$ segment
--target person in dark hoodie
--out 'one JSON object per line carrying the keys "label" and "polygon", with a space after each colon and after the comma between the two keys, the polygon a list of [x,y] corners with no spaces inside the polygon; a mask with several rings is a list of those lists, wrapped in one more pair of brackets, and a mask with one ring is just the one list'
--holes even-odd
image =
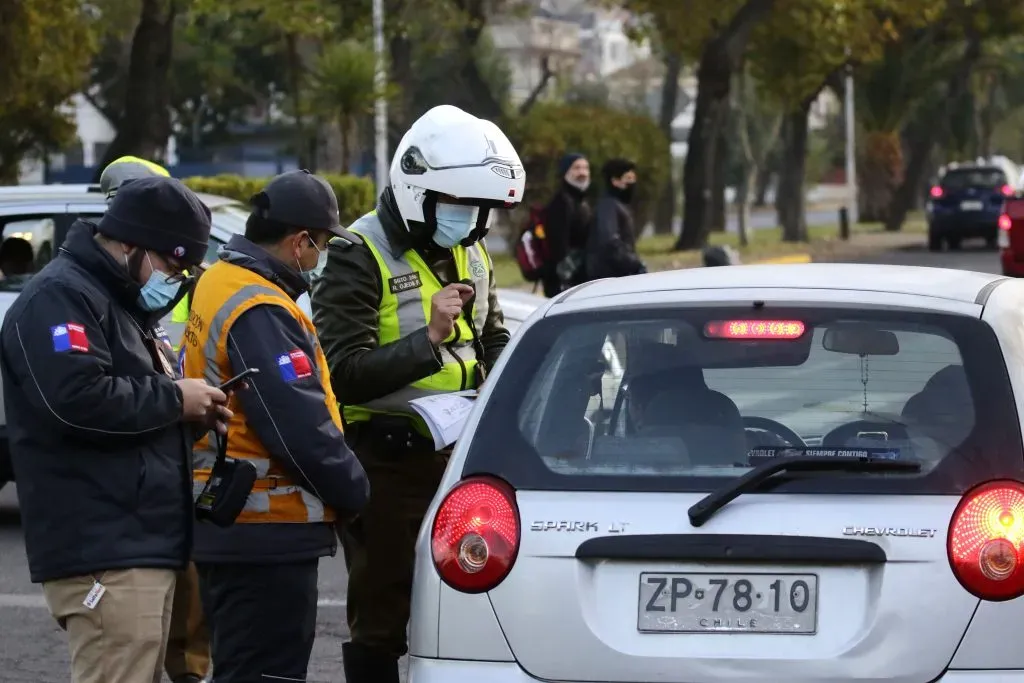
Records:
{"label": "person in dark hoodie", "polygon": [[560,161],[558,171],[561,181],[559,188],[545,210],[545,225],[549,254],[548,266],[541,280],[545,296],[550,298],[584,280],[583,263],[583,254],[592,223],[592,211],[585,195],[590,183],[590,163],[584,155],[577,153],[567,153]]}
{"label": "person in dark hoodie", "polygon": [[225,394],[202,379],[178,379],[173,353],[157,332],[158,322],[192,286],[185,272],[205,256],[210,229],[210,211],[191,190],[173,178],[151,177],[126,182],[98,224],[80,220],[72,226],[56,257],[31,279],[5,316],[0,337],[0,360],[11,452],[16,477],[31,580],[41,584],[48,608],[70,640],[72,683],[150,683],[161,678],[170,626],[177,571],[185,570],[191,553],[193,508],[191,474],[192,440],[231,419]]}
{"label": "person in dark hoodie", "polygon": [[605,193],[598,202],[595,211],[594,227],[586,245],[585,271],[587,280],[628,276],[648,272],[636,251],[636,232],[630,207],[637,178],[635,163],[626,159],[614,158],[606,162],[601,171],[606,185]]}

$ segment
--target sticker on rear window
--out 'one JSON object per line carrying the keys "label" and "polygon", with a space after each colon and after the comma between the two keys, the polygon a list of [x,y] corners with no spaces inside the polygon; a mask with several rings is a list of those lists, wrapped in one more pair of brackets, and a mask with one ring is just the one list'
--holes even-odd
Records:
{"label": "sticker on rear window", "polygon": [[889,447],[824,448],[818,447],[781,447],[767,446],[751,449],[748,453],[748,459],[751,464],[782,457],[809,457],[832,458],[865,458],[895,460],[900,459],[900,449]]}

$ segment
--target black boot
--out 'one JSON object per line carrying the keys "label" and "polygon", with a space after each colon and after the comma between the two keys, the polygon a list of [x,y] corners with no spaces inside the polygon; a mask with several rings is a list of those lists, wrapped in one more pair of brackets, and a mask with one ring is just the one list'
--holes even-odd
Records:
{"label": "black boot", "polygon": [[399,683],[399,676],[398,657],[351,642],[342,644],[343,654],[343,660],[346,683]]}

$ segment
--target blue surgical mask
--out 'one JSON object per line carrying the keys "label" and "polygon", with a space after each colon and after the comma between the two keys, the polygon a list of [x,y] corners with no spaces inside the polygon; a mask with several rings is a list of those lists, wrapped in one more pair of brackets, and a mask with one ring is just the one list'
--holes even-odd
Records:
{"label": "blue surgical mask", "polygon": [[479,208],[474,206],[459,205],[440,202],[436,206],[435,212],[436,220],[436,229],[433,236],[433,240],[438,246],[448,249],[452,248],[468,237],[476,225],[479,214]]}
{"label": "blue surgical mask", "polygon": [[326,266],[328,254],[327,249],[319,249],[311,237],[309,240],[312,247],[317,251],[318,255],[317,263],[312,270],[307,271],[302,269],[301,264],[298,264],[299,271],[301,276],[307,283],[311,285],[313,281],[321,275]]}
{"label": "blue surgical mask", "polygon": [[[138,299],[138,305],[144,310],[151,312],[161,310],[171,305],[181,288],[181,282],[168,282],[170,276],[155,268],[147,251],[146,256],[151,268],[151,274],[146,282],[142,287]],[[127,266],[127,255],[125,258]]]}

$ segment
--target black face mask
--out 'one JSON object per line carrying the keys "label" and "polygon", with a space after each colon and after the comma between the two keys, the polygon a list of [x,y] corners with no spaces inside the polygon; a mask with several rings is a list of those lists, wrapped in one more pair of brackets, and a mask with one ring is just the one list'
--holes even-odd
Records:
{"label": "black face mask", "polygon": [[631,203],[633,196],[635,185],[634,183],[630,183],[623,188],[619,188],[612,185],[609,189],[611,195],[615,197],[621,202],[625,204]]}

